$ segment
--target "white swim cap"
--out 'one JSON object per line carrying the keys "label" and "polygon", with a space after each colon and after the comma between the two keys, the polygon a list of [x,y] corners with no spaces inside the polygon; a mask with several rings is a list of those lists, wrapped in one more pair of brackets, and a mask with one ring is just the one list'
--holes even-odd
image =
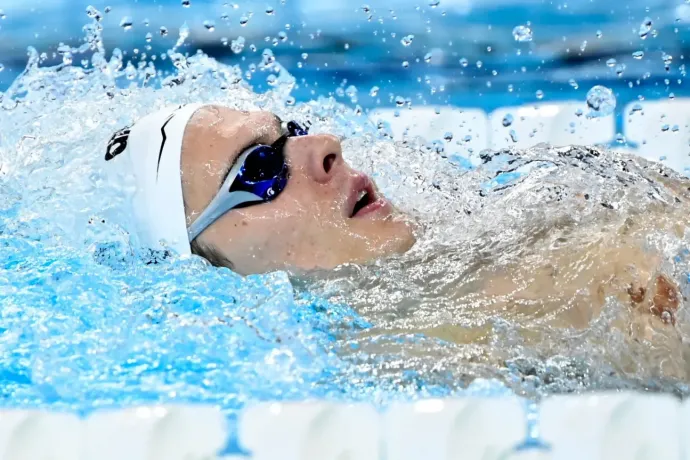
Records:
{"label": "white swim cap", "polygon": [[138,236],[142,245],[157,249],[164,247],[171,248],[180,254],[189,255],[191,251],[187,230],[181,179],[181,157],[182,141],[186,126],[193,115],[204,104],[170,106],[148,115],[137,121],[133,126],[120,130],[113,135],[108,144],[105,160],[109,161],[119,157],[126,157],[135,179],[135,189],[133,203]]}

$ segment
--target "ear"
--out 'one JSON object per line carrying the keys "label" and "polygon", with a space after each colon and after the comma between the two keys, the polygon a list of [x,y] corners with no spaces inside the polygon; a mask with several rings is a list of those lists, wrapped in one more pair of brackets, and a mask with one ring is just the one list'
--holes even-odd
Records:
{"label": "ear", "polygon": [[111,160],[121,153],[126,149],[127,145],[128,138],[130,133],[130,127],[126,127],[114,133],[113,135],[108,143],[105,156],[105,160],[107,161]]}

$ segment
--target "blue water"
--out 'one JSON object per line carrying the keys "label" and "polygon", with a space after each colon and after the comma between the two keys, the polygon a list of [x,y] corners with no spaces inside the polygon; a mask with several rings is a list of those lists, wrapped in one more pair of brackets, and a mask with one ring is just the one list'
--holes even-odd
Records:
{"label": "blue water", "polygon": [[[104,19],[104,55],[112,64],[115,45],[126,51],[125,65],[136,47],[145,48],[143,17],[148,15],[153,33],[166,21],[169,37],[152,41],[150,53],[166,51],[177,38],[179,25],[188,19],[193,34],[180,50],[191,55],[200,46],[219,59],[197,80],[162,91],[159,84],[174,70],[168,62],[155,64],[164,73],[149,84],[153,89],[128,88],[132,82],[120,73],[114,78],[105,71],[93,72],[93,51],[75,57],[73,67],[54,67],[62,58],[51,54],[57,42],[82,43],[85,5],[66,2],[12,4],[0,22],[1,90],[15,82],[0,104],[0,406],[59,409],[86,413],[95,409],[158,402],[199,402],[217,404],[231,416],[248,401],[322,398],[344,401],[366,401],[382,405],[394,400],[463,394],[501,395],[509,392],[504,384],[471,375],[459,380],[450,368],[427,373],[394,352],[358,353],[355,336],[372,327],[347,305],[328,302],[292,284],[284,272],[243,278],[228,270],[209,267],[197,258],[187,259],[148,253],[128,236],[128,218],[120,184],[105,176],[98,161],[109,133],[145,112],[163,96],[166,100],[227,99],[234,101],[243,94],[228,89],[225,64],[238,64],[243,72],[261,60],[265,35],[290,21],[293,41],[273,47],[277,59],[295,79],[295,102],[321,100],[294,110],[342,123],[348,128],[373,131],[352,120],[352,107],[393,106],[396,95],[411,99],[413,105],[446,103],[486,109],[536,101],[536,89],[545,92],[544,100],[583,99],[591,84],[604,82],[615,90],[620,107],[642,94],[649,98],[688,95],[681,67],[685,31],[675,33],[670,2],[659,2],[653,11],[662,19],[658,41],[609,40],[648,14],[643,6],[609,15],[609,6],[572,2],[573,18],[546,4],[523,6],[492,1],[468,13],[422,9],[435,28],[427,34],[412,4],[398,2],[399,20],[369,21],[360,9],[343,4],[342,22],[328,20],[332,15],[302,12],[276,4],[276,15],[267,18],[258,5],[248,27],[238,28],[235,22],[245,7],[236,12],[223,32],[217,3],[194,1],[189,11],[176,4],[159,11],[155,3],[129,4],[137,24],[127,33],[117,26],[128,5],[113,2],[113,12]],[[566,33],[577,36],[566,41],[577,50],[584,38],[595,44],[595,30],[581,30],[585,18],[605,29],[603,52],[570,61],[549,48]],[[248,82],[265,108],[288,110],[270,96],[265,72],[257,71]],[[376,345],[439,345],[438,339],[405,334],[373,337]],[[650,57],[640,62],[623,58],[630,68],[619,78],[604,63],[610,56],[627,56],[642,45]],[[534,21],[535,43],[516,45],[509,33],[516,22]],[[231,40],[241,33],[249,38],[245,50],[236,56],[217,42],[225,32]],[[427,65],[422,57],[436,46],[453,58],[440,65]],[[675,62],[666,73],[658,53],[660,46],[674,46]],[[208,34],[200,24],[213,11],[218,30]],[[519,363],[507,363],[504,375],[520,380]],[[400,45],[402,34],[415,33],[413,49]],[[36,45],[22,81],[14,81],[27,65],[26,47]],[[356,101],[345,91],[351,84],[357,87]],[[390,15],[387,4],[379,6],[377,16]],[[87,74],[79,70],[81,58],[87,58]],[[404,71],[400,64],[407,57],[413,64]],[[471,61],[467,68],[458,63],[463,55]],[[377,96],[368,95],[373,85],[381,88]],[[567,80],[572,77],[579,81],[577,90]],[[385,28],[388,42],[379,41]],[[39,66],[41,51],[49,52]],[[321,28],[321,38],[309,38]],[[93,2],[103,12],[105,3]]]}

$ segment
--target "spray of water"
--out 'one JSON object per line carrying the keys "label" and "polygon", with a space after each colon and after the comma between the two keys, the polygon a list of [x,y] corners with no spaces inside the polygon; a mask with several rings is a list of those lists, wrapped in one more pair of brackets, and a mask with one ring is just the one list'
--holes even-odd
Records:
{"label": "spray of water", "polygon": [[[686,292],[687,236],[682,223],[688,214],[687,184],[682,178],[656,164],[590,148],[546,148],[478,154],[468,160],[477,167],[468,169],[449,162],[434,146],[419,138],[395,144],[388,139],[384,124],[369,123],[362,114],[328,98],[293,105],[294,80],[268,49],[250,72],[265,75],[271,91],[258,95],[244,82],[241,68],[221,64],[202,53],[184,54],[185,26],[174,48],[157,57],[105,50],[101,38],[100,14],[91,10],[82,47],[62,49],[63,63],[53,67],[40,66],[45,57],[30,47],[26,69],[0,98],[0,242],[3,254],[0,270],[0,369],[5,403],[26,406],[61,406],[85,410],[104,405],[124,405],[146,401],[207,401],[232,410],[253,399],[325,397],[379,402],[468,390],[475,393],[563,391],[600,386],[653,385],[683,391],[686,311],[661,312],[673,317],[641,316],[627,293],[628,282],[653,290],[643,282],[659,272]],[[104,170],[103,153],[111,133],[163,105],[188,102],[214,102],[245,110],[270,110],[285,118],[311,122],[311,132],[328,132],[343,136],[345,157],[356,167],[374,176],[382,191],[419,224],[419,241],[409,254],[363,266],[348,265],[306,278],[279,273],[245,278],[209,266],[198,258],[164,257],[141,247],[133,234],[130,208],[131,180],[126,171]],[[173,64],[172,72],[162,72],[163,62]]]}

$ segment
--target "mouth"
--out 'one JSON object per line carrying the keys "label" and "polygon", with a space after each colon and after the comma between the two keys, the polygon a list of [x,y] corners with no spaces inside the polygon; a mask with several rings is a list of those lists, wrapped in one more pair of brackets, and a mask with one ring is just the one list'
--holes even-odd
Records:
{"label": "mouth", "polygon": [[347,209],[349,209],[348,217],[353,218],[362,217],[366,215],[370,215],[378,211],[388,213],[390,206],[387,200],[376,191],[372,181],[366,175],[359,175],[354,182]]}

